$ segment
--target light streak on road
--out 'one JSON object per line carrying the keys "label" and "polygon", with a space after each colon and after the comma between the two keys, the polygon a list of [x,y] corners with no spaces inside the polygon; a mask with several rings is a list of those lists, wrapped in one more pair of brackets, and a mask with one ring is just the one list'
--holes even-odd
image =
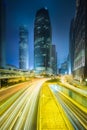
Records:
{"label": "light streak on road", "polygon": [[43,83],[44,81],[45,83],[46,79],[42,79],[38,81],[36,81],[33,83],[32,84],[29,88],[24,91],[23,93],[11,106],[1,117],[0,122],[0,130],[8,130],[6,129],[11,130],[23,129],[28,130],[35,130],[35,126],[33,129],[33,124],[37,125],[35,123],[35,115],[37,112],[36,108],[37,108],[38,97],[41,86]]}
{"label": "light streak on road", "polygon": [[55,96],[62,106],[64,110],[69,118],[69,119],[74,126],[76,130],[83,129],[81,130],[86,130],[87,128],[87,113],[83,111],[69,100],[69,98],[62,93],[60,88],[58,86],[54,85],[50,85],[50,87]]}
{"label": "light streak on road", "polygon": [[17,84],[7,88],[4,88],[4,91],[2,88],[0,91],[0,102],[1,102],[15,93],[23,88],[24,88],[28,85],[29,87],[30,82],[28,80],[28,82]]}

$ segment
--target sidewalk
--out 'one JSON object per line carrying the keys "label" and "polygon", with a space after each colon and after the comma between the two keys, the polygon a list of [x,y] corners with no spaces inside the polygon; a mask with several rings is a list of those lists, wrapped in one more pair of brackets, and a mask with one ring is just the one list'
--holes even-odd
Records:
{"label": "sidewalk", "polygon": [[61,106],[60,105],[55,99],[51,91],[47,85],[47,83],[46,83],[44,84],[43,84],[40,94],[39,104],[38,111],[37,127],[37,130],[74,130],[74,129],[69,121],[66,116]]}

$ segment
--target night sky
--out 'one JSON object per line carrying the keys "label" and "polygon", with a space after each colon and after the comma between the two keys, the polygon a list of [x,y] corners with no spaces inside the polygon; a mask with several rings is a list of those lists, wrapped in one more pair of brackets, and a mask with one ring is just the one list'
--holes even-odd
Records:
{"label": "night sky", "polygon": [[74,17],[75,13],[75,0],[6,0],[7,7],[6,10],[6,30],[6,55],[7,63],[19,67],[18,58],[19,60],[19,26],[22,25],[26,25],[28,29],[29,33],[29,55],[30,63],[29,63],[31,70],[33,67],[33,62],[34,64],[33,57],[33,52],[34,38],[34,34],[33,29],[34,31],[34,25],[35,15],[38,9],[42,8],[43,7],[47,7],[49,12],[52,28],[52,43],[56,45],[56,48],[58,56],[58,66],[60,66],[60,64],[65,61],[68,54],[69,48],[69,31],[71,19]]}

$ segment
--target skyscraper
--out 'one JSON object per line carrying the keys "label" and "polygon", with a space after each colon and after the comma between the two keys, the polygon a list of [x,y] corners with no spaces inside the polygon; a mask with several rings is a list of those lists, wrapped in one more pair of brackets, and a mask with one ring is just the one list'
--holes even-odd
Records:
{"label": "skyscraper", "polygon": [[53,45],[51,47],[51,58],[50,62],[52,70],[53,75],[54,74],[57,74],[57,56],[56,47],[57,46]]}
{"label": "skyscraper", "polygon": [[6,41],[5,37],[6,39],[5,34],[6,30],[5,32],[6,25],[5,27],[6,18],[6,14],[5,11],[6,7],[4,2],[2,1],[4,0],[0,0],[0,67],[5,67],[5,46],[6,42],[5,39]]}
{"label": "skyscraper", "polygon": [[28,52],[28,32],[25,26],[21,26],[19,29],[19,39],[20,37],[19,46],[19,68],[25,70],[27,70],[29,66],[27,65],[29,65],[28,61],[29,63]]}
{"label": "skyscraper", "polygon": [[74,17],[71,22],[70,29],[69,42],[69,69],[68,67],[69,74],[72,74],[73,73],[74,61],[74,55],[75,45],[74,41],[75,37],[74,28],[75,30],[74,25]]}
{"label": "skyscraper", "polygon": [[41,8],[41,9],[37,11],[35,18],[34,29],[34,67],[37,73],[40,73],[44,71],[47,73],[50,73],[51,70],[50,65],[50,53],[51,39],[52,39],[51,36],[51,26],[48,10],[45,8]]}
{"label": "skyscraper", "polygon": [[78,80],[87,78],[87,0],[76,0],[76,11],[74,25],[75,29],[74,34],[75,32],[75,46],[74,61],[74,75],[77,80],[78,78]]}

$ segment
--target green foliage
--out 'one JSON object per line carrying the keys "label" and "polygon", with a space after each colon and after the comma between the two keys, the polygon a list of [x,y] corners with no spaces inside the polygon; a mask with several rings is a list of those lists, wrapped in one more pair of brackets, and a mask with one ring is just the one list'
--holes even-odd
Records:
{"label": "green foliage", "polygon": [[50,80],[46,82],[60,82],[60,79],[58,78],[53,78]]}

